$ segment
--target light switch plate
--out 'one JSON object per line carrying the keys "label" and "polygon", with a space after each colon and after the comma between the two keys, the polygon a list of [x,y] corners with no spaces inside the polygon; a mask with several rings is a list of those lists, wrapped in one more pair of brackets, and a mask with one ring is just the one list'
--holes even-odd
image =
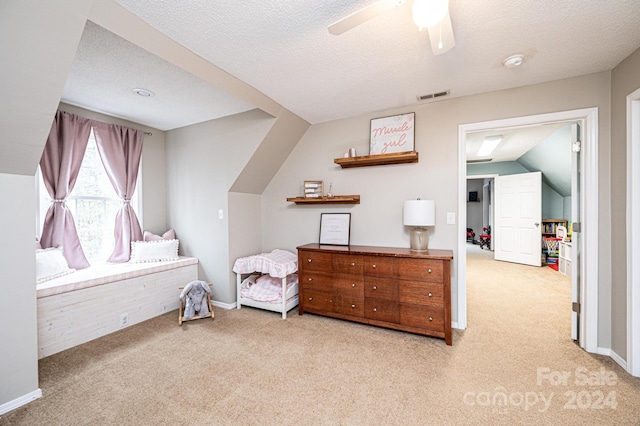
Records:
{"label": "light switch plate", "polygon": [[447,212],[447,224],[455,224],[455,212]]}
{"label": "light switch plate", "polygon": [[218,217],[219,219],[223,219],[224,218],[223,209],[219,209],[218,213]]}

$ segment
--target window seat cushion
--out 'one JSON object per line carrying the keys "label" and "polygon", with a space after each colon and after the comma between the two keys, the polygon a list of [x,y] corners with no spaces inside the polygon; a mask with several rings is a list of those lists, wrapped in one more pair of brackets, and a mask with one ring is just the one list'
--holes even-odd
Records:
{"label": "window seat cushion", "polygon": [[178,260],[146,263],[123,263],[117,264],[107,263],[95,265],[90,267],[52,280],[46,281],[36,286],[37,292],[37,298],[42,298],[58,294],[70,292],[86,288],[97,286],[150,274],[179,268],[199,263],[197,258],[180,256]]}

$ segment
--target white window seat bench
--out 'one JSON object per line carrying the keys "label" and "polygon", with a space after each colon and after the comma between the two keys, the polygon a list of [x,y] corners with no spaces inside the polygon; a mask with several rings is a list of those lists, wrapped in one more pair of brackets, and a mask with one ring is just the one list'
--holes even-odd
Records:
{"label": "white window seat bench", "polygon": [[96,265],[37,285],[38,335],[38,345],[39,359],[114,332],[126,326],[141,322],[170,311],[178,309],[179,287],[198,279],[198,258],[180,257],[180,260],[130,264],[132,263]]}

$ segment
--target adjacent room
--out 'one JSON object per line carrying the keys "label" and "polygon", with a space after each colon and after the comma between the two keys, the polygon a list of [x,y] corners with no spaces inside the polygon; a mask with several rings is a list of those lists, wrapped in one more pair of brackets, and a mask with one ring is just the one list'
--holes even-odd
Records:
{"label": "adjacent room", "polygon": [[4,59],[1,88],[0,190],[6,239],[1,252],[0,424],[401,424],[636,424],[640,418],[640,193],[637,171],[640,167],[640,4],[631,1],[515,2],[500,0],[491,4],[453,0],[332,0],[286,2],[67,0],[56,2],[3,2],[0,6],[0,50]]}

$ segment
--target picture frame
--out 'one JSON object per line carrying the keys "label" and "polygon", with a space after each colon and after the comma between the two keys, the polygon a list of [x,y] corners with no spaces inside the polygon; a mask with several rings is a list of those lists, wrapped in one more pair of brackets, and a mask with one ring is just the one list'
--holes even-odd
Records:
{"label": "picture frame", "polygon": [[306,180],[303,182],[304,198],[323,198],[324,194],[324,185],[322,180]]}
{"label": "picture frame", "polygon": [[350,243],[350,227],[351,213],[321,213],[320,226],[319,244],[324,245],[335,245],[348,246]]}
{"label": "picture frame", "polygon": [[415,112],[373,119],[372,118],[370,128],[370,155],[374,155],[415,151]]}

